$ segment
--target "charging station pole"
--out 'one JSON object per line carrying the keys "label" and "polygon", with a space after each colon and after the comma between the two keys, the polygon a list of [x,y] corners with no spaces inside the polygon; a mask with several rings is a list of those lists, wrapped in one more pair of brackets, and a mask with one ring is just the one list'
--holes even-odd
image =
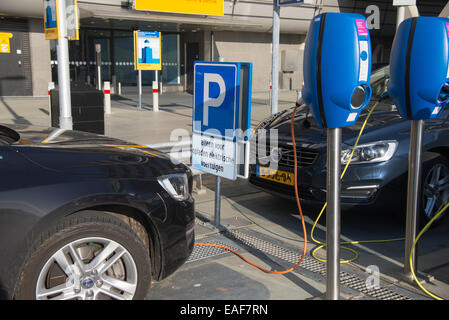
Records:
{"label": "charging station pole", "polygon": [[[409,165],[408,176],[406,220],[405,253],[404,276],[411,281],[413,280],[411,269],[411,267],[408,262],[412,251],[412,246],[416,239],[417,225],[417,219],[420,206],[420,198],[421,192],[420,188],[421,182],[422,152],[422,147],[424,127],[424,120],[411,120],[410,142]],[[416,262],[416,249],[413,253],[412,260],[414,271],[417,271]]]}
{"label": "charging station pole", "polygon": [[[312,19],[306,41],[304,52],[304,86],[302,94],[304,101],[310,108],[317,124],[322,128],[327,128],[327,152],[326,197],[327,202],[326,217],[326,300],[340,300],[340,251],[341,217],[340,197],[341,191],[341,164],[342,128],[354,125],[363,109],[368,105],[372,94],[372,90],[369,82],[371,70],[371,43],[365,17],[359,14],[337,13],[328,12],[320,14]],[[341,46],[341,50],[334,49]]]}
{"label": "charging station pole", "polygon": [[339,251],[340,233],[340,189],[341,159],[341,128],[329,128],[327,131],[327,193],[326,230],[326,247],[327,253],[326,257],[327,271],[327,283],[326,298],[329,300],[338,300],[340,292],[340,283],[339,279],[340,269],[340,255]]}
{"label": "charging station pole", "polygon": [[403,277],[409,281],[416,280],[417,268],[417,257],[416,250],[412,250],[416,240],[418,220],[422,208],[421,204],[422,196],[421,184],[423,149],[423,139],[425,127],[425,120],[439,118],[448,104],[445,87],[449,82],[449,58],[447,54],[447,48],[449,44],[449,19],[436,17],[423,17],[415,16],[401,22],[394,38],[390,61],[390,78],[388,86],[388,92],[390,97],[394,102],[401,117],[411,121],[408,175],[404,270]]}

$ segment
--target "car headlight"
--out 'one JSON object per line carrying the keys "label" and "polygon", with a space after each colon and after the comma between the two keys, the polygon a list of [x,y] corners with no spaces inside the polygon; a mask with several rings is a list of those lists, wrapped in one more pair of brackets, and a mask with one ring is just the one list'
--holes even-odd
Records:
{"label": "car headlight", "polygon": [[174,174],[158,177],[158,181],[161,186],[167,191],[172,198],[178,201],[182,201],[189,198],[188,181],[187,175],[183,173],[178,174]]}
{"label": "car headlight", "polygon": [[[382,162],[390,160],[393,156],[397,148],[398,142],[396,141],[380,141],[378,142],[370,143],[357,146],[352,157],[351,164],[362,163],[369,163]],[[351,153],[353,149],[352,148],[342,149],[341,156],[341,163],[346,165],[349,160]]]}

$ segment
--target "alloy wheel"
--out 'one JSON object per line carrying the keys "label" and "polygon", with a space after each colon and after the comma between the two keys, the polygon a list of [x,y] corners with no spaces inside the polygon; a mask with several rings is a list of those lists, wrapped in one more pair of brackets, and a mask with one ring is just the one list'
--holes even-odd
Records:
{"label": "alloy wheel", "polygon": [[36,300],[43,300],[49,299],[64,300],[101,300],[108,299],[129,300],[133,298],[137,287],[137,268],[133,258],[126,248],[114,241],[109,239],[96,237],[90,237],[73,241],[58,250],[47,260],[38,277],[36,288]]}
{"label": "alloy wheel", "polygon": [[[437,163],[433,165],[424,178],[423,184],[422,197],[423,212],[425,216],[426,220],[431,220],[438,211],[449,199],[449,170],[443,163]],[[441,216],[437,219],[439,219],[443,216]]]}

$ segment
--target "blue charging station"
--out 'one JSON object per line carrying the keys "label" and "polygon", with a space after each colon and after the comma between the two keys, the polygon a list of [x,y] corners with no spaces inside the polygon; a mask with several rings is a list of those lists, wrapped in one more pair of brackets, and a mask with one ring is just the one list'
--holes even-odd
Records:
{"label": "blue charging station", "polygon": [[449,100],[449,19],[436,17],[414,17],[403,21],[398,28],[393,44],[390,60],[390,79],[388,87],[389,96],[395,102],[398,112],[402,117],[411,121],[408,181],[404,273],[405,280],[413,281],[413,274],[416,269],[416,255],[412,248],[416,238],[417,226],[417,217],[420,212],[422,155],[423,135],[425,125],[424,120],[439,117]]}
{"label": "blue charging station", "polygon": [[334,128],[350,126],[355,124],[361,112],[370,101],[372,91],[369,82],[371,71],[371,43],[365,17],[358,14],[325,13],[317,16],[312,20],[306,42],[304,57],[304,85],[302,96],[305,102],[309,106],[318,125],[324,128]]}
{"label": "blue charging station", "polygon": [[388,87],[389,96],[393,99],[401,116],[406,119],[413,120],[429,119],[438,117],[448,102],[449,62],[449,19],[433,17],[418,17],[408,19],[401,23],[398,29],[391,52],[390,67],[390,79]]}
{"label": "blue charging station", "polygon": [[336,13],[324,13],[317,16],[312,20],[306,41],[303,66],[304,70],[304,86],[302,94],[304,101],[308,105],[317,124],[323,128],[327,128],[327,203],[326,216],[327,286],[326,295],[328,300],[338,300],[340,293],[340,285],[339,281],[340,271],[340,220],[341,128],[355,124],[361,112],[370,101],[372,90],[369,83],[371,71],[371,46],[369,33],[364,16],[358,14]]}

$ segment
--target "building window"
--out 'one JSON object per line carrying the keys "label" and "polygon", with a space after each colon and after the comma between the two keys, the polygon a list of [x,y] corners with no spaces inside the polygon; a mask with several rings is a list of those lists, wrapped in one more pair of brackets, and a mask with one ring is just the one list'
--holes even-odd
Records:
{"label": "building window", "polygon": [[[133,35],[132,31],[124,30],[110,30],[89,28],[80,30],[80,41],[69,41],[70,69],[71,80],[85,82],[95,85],[97,76],[95,45],[101,45],[101,77],[102,81],[112,81],[115,74],[115,82],[121,82],[123,86],[129,85],[133,86],[137,84],[137,71],[134,70],[133,55]],[[162,69],[159,73],[159,80],[166,84],[180,85],[180,51],[179,47],[180,35],[173,33],[162,33]],[[52,64],[53,80],[57,83],[57,70],[56,41],[52,41]],[[155,71],[142,71],[142,84],[146,86],[151,86],[155,76]]]}
{"label": "building window", "polygon": [[170,84],[180,84],[180,69],[179,38],[179,34],[162,34],[162,79],[163,83]]}

